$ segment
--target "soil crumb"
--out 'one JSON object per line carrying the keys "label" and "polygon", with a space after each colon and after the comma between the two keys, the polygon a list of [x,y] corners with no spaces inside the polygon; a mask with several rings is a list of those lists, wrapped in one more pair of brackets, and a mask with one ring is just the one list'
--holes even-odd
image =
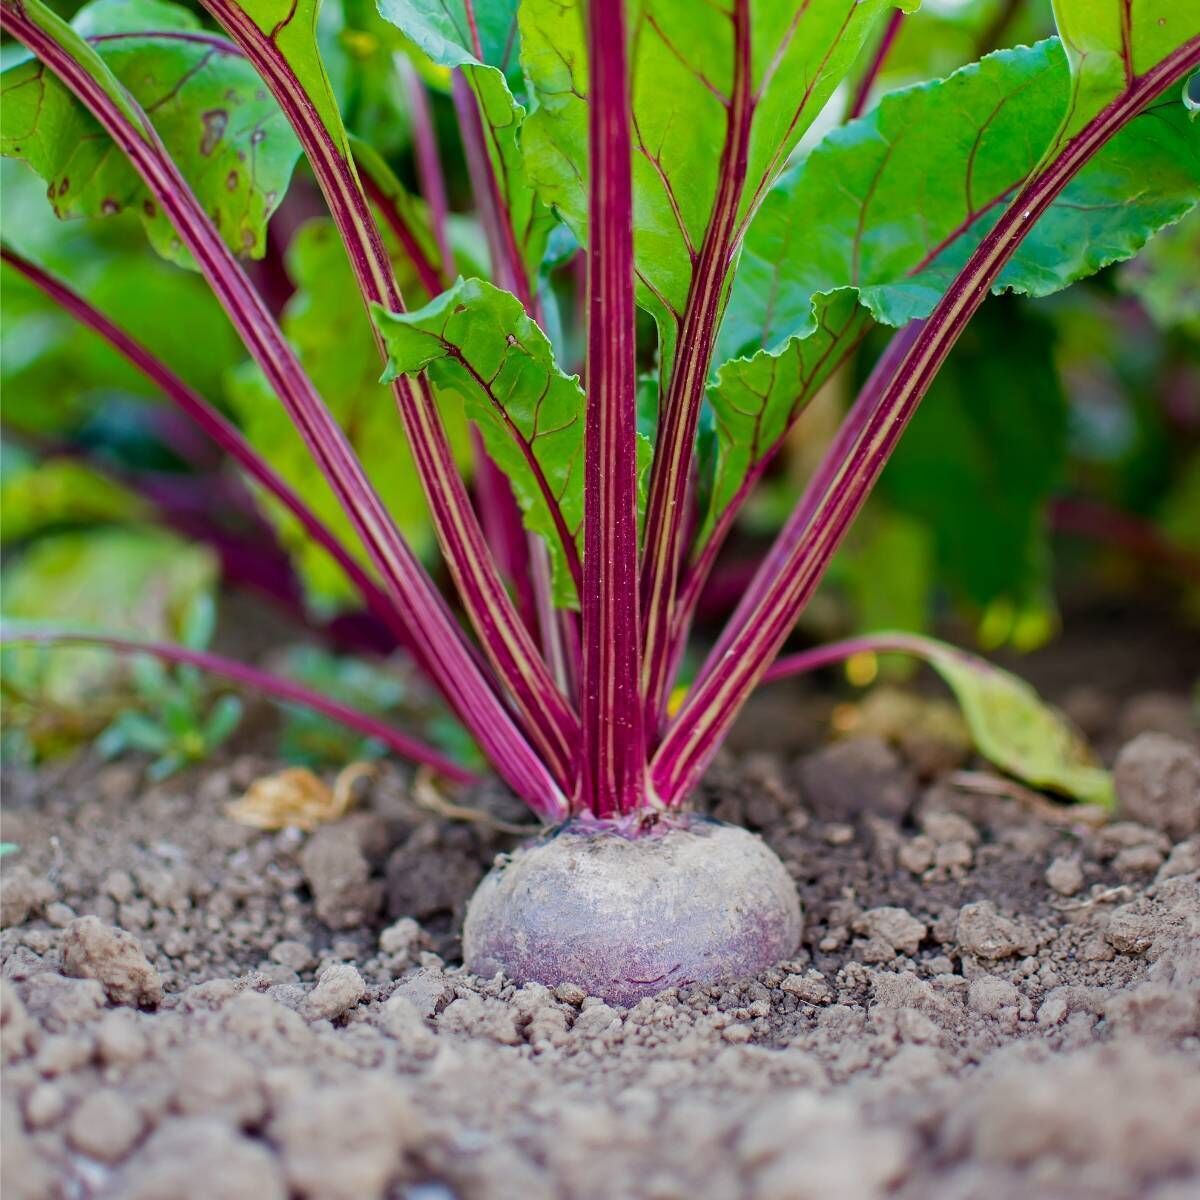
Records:
{"label": "soil crumb", "polygon": [[[398,767],[381,769],[352,813],[313,832],[265,832],[232,823],[223,808],[279,762],[246,755],[149,788],[134,765],[89,761],[6,777],[6,839],[20,845],[3,878],[0,1002],[5,1200],[491,1200],[705,1200],[1029,1200],[1180,1200],[1200,1194],[1200,798],[1195,727],[1149,728],[1111,715],[1122,811],[1108,824],[1005,788],[958,747],[864,736],[794,754],[726,755],[708,775],[701,806],[764,835],[794,876],[805,906],[805,939],[795,959],[729,985],[673,989],[626,1010],[603,1003],[569,982],[555,989],[471,977],[459,964],[464,903],[494,857],[516,843],[487,823],[450,823],[415,802],[411,777]],[[455,798],[510,824],[526,818],[498,789]]]}

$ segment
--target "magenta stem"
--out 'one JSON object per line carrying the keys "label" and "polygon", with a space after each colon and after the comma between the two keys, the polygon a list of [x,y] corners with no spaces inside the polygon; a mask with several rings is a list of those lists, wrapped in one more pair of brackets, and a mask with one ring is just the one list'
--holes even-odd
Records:
{"label": "magenta stem", "polygon": [[674,661],[672,635],[677,619],[678,584],[688,525],[688,499],[696,434],[719,324],[727,296],[726,285],[740,239],[738,212],[746,182],[755,105],[750,0],[733,0],[732,13],[734,52],[732,88],[719,172],[719,184],[695,267],[681,324],[651,470],[642,572],[642,603],[645,625],[643,685],[648,721],[656,724],[662,696],[666,694]]}
{"label": "magenta stem", "polygon": [[645,801],[645,744],[640,686],[641,646],[638,593],[636,368],[629,74],[624,0],[590,0],[586,12],[592,94],[589,109],[589,203],[584,542],[582,604],[582,714],[584,750],[583,800],[597,818],[633,811]]}
{"label": "magenta stem", "polygon": [[256,451],[237,428],[142,345],[93,307],[86,299],[30,261],[5,246],[0,248],[0,257],[84,325],[97,333],[152,383],[258,483],[292,513],[311,538],[330,554],[361,594],[369,609],[407,645],[413,644],[411,632],[393,604],[366,571],[282,477]]}
{"label": "magenta stem", "polygon": [[[426,378],[413,382],[401,374],[391,384],[446,563],[486,656],[519,713],[519,728],[553,778],[559,794],[548,802],[556,808],[575,780],[579,722],[554,683],[532,637],[513,604],[456,466],[443,423]],[[204,5],[241,48],[275,96],[298,137],[340,233],[364,299],[395,313],[405,311],[404,301],[354,168],[313,108],[310,99],[274,40],[234,0],[204,0]],[[376,328],[381,356],[386,360],[386,349]]]}
{"label": "magenta stem", "polygon": [[734,622],[718,653],[713,652],[701,681],[692,691],[652,762],[652,783],[658,795],[669,803],[681,803],[699,779],[751,690],[769,667],[813,592],[947,354],[1026,234],[1073,177],[1109,139],[1168,86],[1200,66],[1200,37],[1192,38],[1144,74],[1086,124],[1027,183],[975,251],[926,321],[819,501],[802,539],[766,583],[761,600]]}
{"label": "magenta stem", "polygon": [[917,637],[907,637],[902,634],[873,634],[831,643],[777,659],[761,677],[764,684],[823,668],[862,653],[912,652],[920,655],[929,645]]}
{"label": "magenta stem", "polygon": [[[546,551],[537,535],[525,531],[521,512],[506,475],[481,453],[477,483],[481,504],[491,523],[488,533],[493,548],[498,550],[528,626],[537,630],[552,675],[563,691],[566,659],[560,624],[554,616],[552,583]],[[485,232],[494,278],[520,300],[528,316],[542,325],[541,309],[516,238],[509,209],[489,150],[488,139],[476,96],[462,70],[453,71],[452,94],[476,206]],[[539,479],[546,502],[560,532],[563,547],[579,585],[574,541],[567,531],[556,499],[544,485],[540,466],[533,459],[531,466]],[[465,4],[477,56],[481,54],[471,0]]]}
{"label": "magenta stem", "polygon": [[437,296],[445,287],[445,278],[437,266],[431,261],[394,201],[366,171],[359,171],[366,195],[380,213],[412,263],[422,286],[431,297]]}
{"label": "magenta stem", "polygon": [[130,653],[145,653],[168,662],[189,665],[248,687],[282,702],[297,704],[329,717],[367,736],[378,739],[403,758],[435,769],[447,779],[466,784],[480,783],[479,777],[424,743],[406,735],[378,719],[279,676],[212,653],[193,650],[180,645],[107,635],[35,629],[11,633],[0,627],[0,645],[42,644],[49,645],[92,645]]}
{"label": "magenta stem", "polygon": [[443,271],[447,278],[453,278],[456,272],[453,252],[448,233],[448,215],[449,209],[444,174],[434,126],[428,90],[412,63],[404,55],[397,55],[396,62],[409,98],[416,167],[422,195],[429,206],[433,234],[441,256]]}
{"label": "magenta stem", "polygon": [[881,39],[875,50],[867,69],[859,81],[852,101],[847,114],[847,120],[854,120],[865,112],[871,91],[893,47],[905,14],[900,9],[895,9],[891,13]]}
{"label": "magenta stem", "polygon": [[766,595],[773,581],[791,556],[799,552],[818,507],[836,478],[846,458],[880,404],[885,390],[892,381],[926,322],[916,319],[895,333],[864,384],[792,512],[759,567],[695,681],[700,683],[724,655],[737,630]]}

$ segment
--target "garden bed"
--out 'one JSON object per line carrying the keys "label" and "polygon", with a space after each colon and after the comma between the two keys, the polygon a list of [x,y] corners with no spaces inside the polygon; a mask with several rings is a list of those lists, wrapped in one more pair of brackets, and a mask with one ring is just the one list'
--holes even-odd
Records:
{"label": "garden bed", "polygon": [[[1182,1200],[1200,1181],[1200,830],[1195,731],[1184,692],[1105,694],[1089,686],[1057,693],[1110,755],[1124,744],[1119,777],[1127,812],[1106,826],[1005,784],[949,742],[913,735],[894,745],[870,734],[789,753],[728,754],[708,776],[704,806],[761,832],[795,875],[807,913],[803,946],[794,959],[749,981],[669,992],[622,1012],[578,992],[475,979],[457,965],[463,904],[496,853],[515,844],[494,822],[524,822],[524,811],[496,790],[453,797],[490,816],[472,824],[433,813],[429,785],[390,765],[365,782],[353,814],[314,832],[265,833],[231,822],[223,806],[280,763],[250,751],[151,787],[133,764],[92,761],[6,777],[7,838],[22,848],[6,865],[3,909],[4,1197],[245,1198],[657,1197],[772,1200],[1037,1196]],[[765,739],[782,700],[747,714],[744,728]],[[787,699],[796,718],[831,706],[811,693]]]}

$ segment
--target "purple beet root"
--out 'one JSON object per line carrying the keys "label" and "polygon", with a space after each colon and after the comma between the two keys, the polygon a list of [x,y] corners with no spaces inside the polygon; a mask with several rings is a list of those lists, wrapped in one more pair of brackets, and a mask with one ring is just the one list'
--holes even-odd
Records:
{"label": "purple beet root", "polygon": [[538,982],[551,987],[569,981],[610,1002],[627,1005],[676,985],[714,982],[755,973],[795,954],[803,924],[797,892],[781,861],[760,838],[743,829],[707,819],[682,816],[636,835],[609,822],[575,819],[500,861],[483,881],[469,904],[464,929],[464,956],[468,970],[487,978],[500,972],[517,983]]}

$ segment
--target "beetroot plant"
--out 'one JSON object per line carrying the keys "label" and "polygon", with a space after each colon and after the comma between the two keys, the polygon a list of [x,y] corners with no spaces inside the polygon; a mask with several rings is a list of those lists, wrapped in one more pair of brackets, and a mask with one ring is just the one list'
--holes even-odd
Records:
{"label": "beetroot plant", "polygon": [[[39,174],[60,217],[136,210],[155,249],[206,279],[256,366],[262,404],[286,413],[358,542],[350,545],[220,410],[61,279],[8,249],[5,259],[130,360],[320,546],[437,689],[503,780],[553,831],[494,870],[474,900],[464,932],[468,965],[552,984],[569,979],[622,1002],[671,985],[755,970],[793,952],[801,932],[798,899],[782,864],[750,834],[689,815],[688,802],[747,698],[761,682],[867,648],[913,653],[929,661],[958,695],[982,753],[1028,782],[1098,802],[1109,786],[1064,725],[1017,680],[948,645],[890,633],[776,659],[949,350],[990,291],[1046,295],[1137,251],[1154,232],[1184,216],[1200,196],[1200,146],[1195,125],[1200,9],[1180,0],[1054,0],[1058,37],[989,55],[946,78],[867,99],[906,5],[880,0],[379,0],[379,15],[396,30],[395,85],[408,96],[422,196],[409,194],[378,150],[347,131],[323,58],[329,44],[316,0],[201,0],[214,26],[163,0],[94,0],[69,25],[39,0],[0,0],[4,31],[30,52],[4,72],[3,149]],[[329,210],[372,324],[383,370],[453,590],[456,610],[411,547],[238,255],[257,256],[301,151]],[[739,514],[812,398],[876,325],[896,330],[724,629],[685,688],[677,682],[700,598]],[[288,700],[311,704],[458,781],[473,774],[401,731],[276,676],[193,649],[124,639],[119,646],[214,670]],[[451,94],[492,279],[458,268],[423,77]],[[565,330],[547,277],[566,262],[582,288]],[[469,489],[446,425],[467,419],[475,452]],[[95,633],[21,628],[9,640],[96,639]],[[853,118],[816,140],[813,123],[848,108]],[[568,370],[572,345],[581,348],[582,379]]]}

